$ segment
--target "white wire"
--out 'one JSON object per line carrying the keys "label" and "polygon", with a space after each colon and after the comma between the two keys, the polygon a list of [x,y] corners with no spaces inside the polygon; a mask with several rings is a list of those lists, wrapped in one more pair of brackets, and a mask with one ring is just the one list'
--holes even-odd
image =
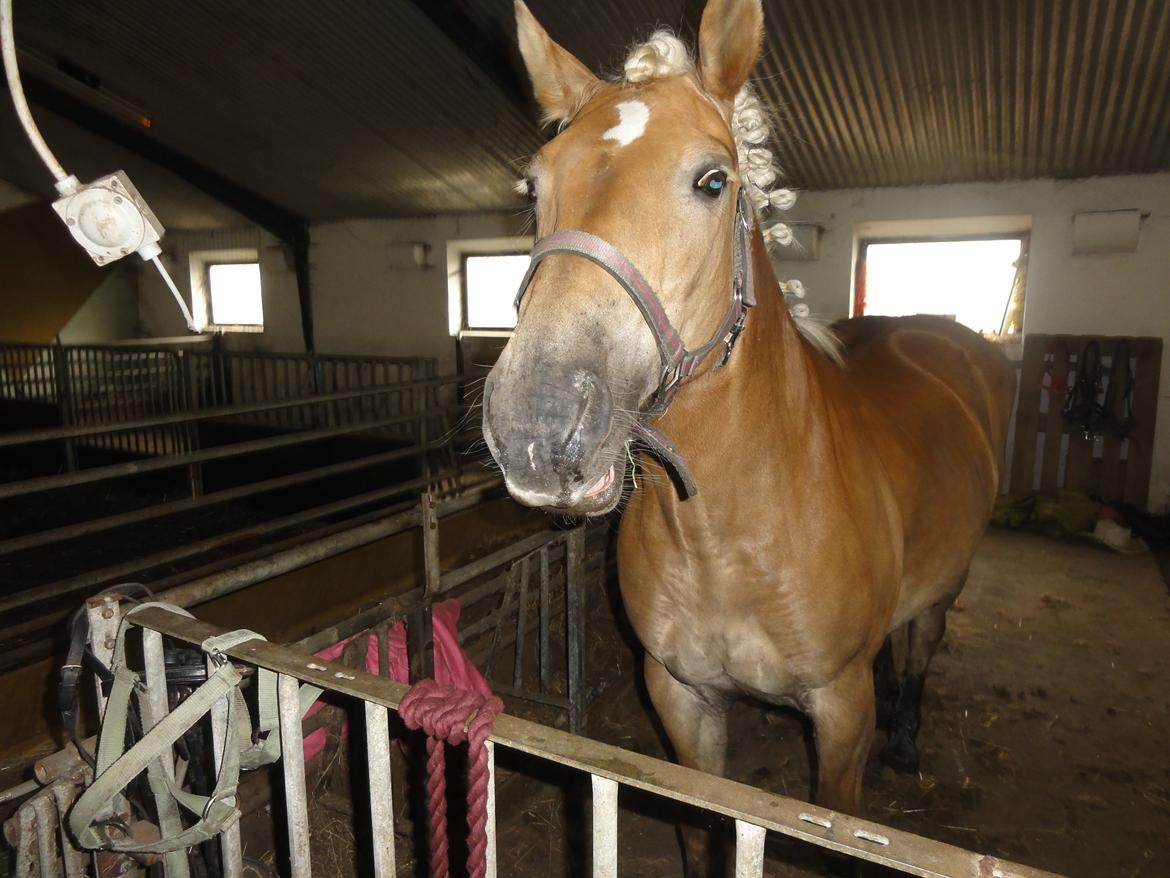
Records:
{"label": "white wire", "polygon": [[163,278],[173,295],[182,313],[187,325],[188,329],[194,332],[198,332],[192,315],[184,299],[167,271],[157,255],[150,259]]}
{"label": "white wire", "polygon": [[12,13],[12,0],[0,0],[0,49],[2,53],[5,73],[16,112],[35,150],[57,181],[60,194],[68,194],[77,188],[76,178],[66,172],[54,155],[36,126],[23,91],[20,79],[15,46]]}

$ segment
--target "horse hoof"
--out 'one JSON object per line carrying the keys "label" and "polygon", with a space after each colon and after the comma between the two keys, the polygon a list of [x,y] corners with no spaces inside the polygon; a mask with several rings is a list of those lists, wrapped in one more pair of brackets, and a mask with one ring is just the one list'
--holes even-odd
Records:
{"label": "horse hoof", "polygon": [[905,774],[915,774],[919,772],[920,757],[916,746],[912,740],[904,736],[895,736],[890,739],[882,750],[880,758],[883,764],[888,766],[898,773]]}

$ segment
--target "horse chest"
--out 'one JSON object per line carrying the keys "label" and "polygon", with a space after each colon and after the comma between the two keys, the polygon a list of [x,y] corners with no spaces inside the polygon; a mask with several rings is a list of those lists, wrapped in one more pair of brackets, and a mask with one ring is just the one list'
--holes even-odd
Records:
{"label": "horse chest", "polygon": [[806,602],[801,594],[786,594],[778,586],[774,573],[731,563],[701,565],[702,569],[683,569],[667,557],[652,569],[638,565],[623,565],[623,592],[629,617],[644,647],[677,678],[691,684],[738,690],[781,703],[833,676],[837,665],[838,644],[818,635]]}

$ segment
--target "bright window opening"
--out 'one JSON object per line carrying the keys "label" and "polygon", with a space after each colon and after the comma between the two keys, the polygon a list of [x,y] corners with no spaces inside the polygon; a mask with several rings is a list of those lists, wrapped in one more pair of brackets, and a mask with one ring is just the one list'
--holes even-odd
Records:
{"label": "bright window opening", "polygon": [[211,317],[211,322],[217,326],[263,326],[263,314],[260,267],[258,263],[233,263],[229,264],[210,264],[207,270]]}
{"label": "bright window opening", "polygon": [[1022,326],[1025,255],[1025,239],[1018,237],[971,240],[930,241],[861,242],[854,314],[894,316],[928,314],[947,316],[978,332],[997,336],[1021,332]]}
{"label": "bright window opening", "polygon": [[503,330],[515,328],[518,313],[513,305],[519,286],[531,260],[527,254],[469,255],[465,257],[463,270],[464,286],[464,330]]}

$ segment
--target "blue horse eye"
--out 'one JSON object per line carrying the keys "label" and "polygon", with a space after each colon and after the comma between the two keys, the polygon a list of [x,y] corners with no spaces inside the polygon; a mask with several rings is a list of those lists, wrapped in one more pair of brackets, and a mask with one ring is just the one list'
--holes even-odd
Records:
{"label": "blue horse eye", "polygon": [[718,196],[726,182],[727,178],[726,173],[721,170],[714,169],[706,172],[699,177],[695,183],[695,188],[709,197],[714,198]]}

